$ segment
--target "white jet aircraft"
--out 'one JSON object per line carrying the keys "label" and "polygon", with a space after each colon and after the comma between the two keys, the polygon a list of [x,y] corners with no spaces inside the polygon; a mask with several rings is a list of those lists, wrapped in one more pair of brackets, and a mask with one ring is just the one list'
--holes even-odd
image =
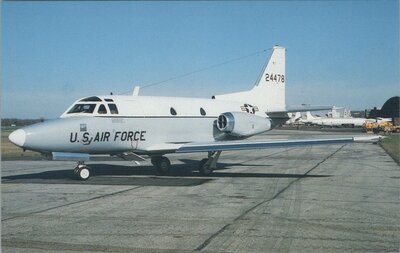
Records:
{"label": "white jet aircraft", "polygon": [[152,163],[162,175],[169,171],[171,161],[163,155],[170,153],[208,152],[208,158],[201,160],[198,171],[205,176],[212,172],[222,151],[323,144],[337,144],[354,142],[357,138],[274,140],[254,141],[246,140],[248,137],[268,131],[288,120],[288,112],[295,112],[313,110],[326,110],[332,107],[307,107],[287,108],[285,101],[285,48],[275,45],[271,56],[257,83],[251,90],[216,96],[211,99],[191,98],[138,96],[138,89],[131,95],[111,95],[87,97],[78,100],[57,119],[43,122],[16,130],[10,134],[9,140],[21,148],[39,152],[53,159],[71,159],[79,162],[74,172],[79,179],[85,180],[89,178],[89,167],[83,163],[92,155],[101,154],[114,155],[137,162],[145,160],[143,156],[150,157]]}
{"label": "white jet aircraft", "polygon": [[289,120],[287,120],[284,124],[288,125],[297,124],[295,123],[300,123],[301,115],[300,111],[295,113],[288,113],[288,116]]}
{"label": "white jet aircraft", "polygon": [[371,121],[365,118],[344,117],[331,117],[333,118],[325,117],[313,117],[310,112],[307,112],[307,118],[306,120],[307,124],[315,125],[319,126],[340,127],[362,127],[362,125],[367,121]]}

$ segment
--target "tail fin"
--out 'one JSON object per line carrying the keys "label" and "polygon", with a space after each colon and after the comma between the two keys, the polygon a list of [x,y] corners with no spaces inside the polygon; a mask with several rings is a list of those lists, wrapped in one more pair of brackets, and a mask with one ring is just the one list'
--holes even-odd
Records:
{"label": "tail fin", "polygon": [[307,110],[306,115],[306,119],[308,120],[312,120],[316,118],[313,116],[312,115],[309,110],[308,112]]}
{"label": "tail fin", "polygon": [[285,110],[286,105],[285,102],[285,84],[286,80],[285,71],[285,47],[275,46],[268,62],[264,68],[255,85],[251,90],[247,91],[227,94],[215,96],[216,99],[242,102],[257,106],[265,109],[265,111],[274,111]]}

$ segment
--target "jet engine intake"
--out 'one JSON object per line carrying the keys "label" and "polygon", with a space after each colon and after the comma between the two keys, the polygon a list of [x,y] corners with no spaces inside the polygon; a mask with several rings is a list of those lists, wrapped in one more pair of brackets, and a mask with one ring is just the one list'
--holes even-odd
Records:
{"label": "jet engine intake", "polygon": [[218,130],[227,134],[237,137],[246,137],[257,134],[267,131],[271,129],[271,122],[269,118],[243,112],[226,112],[218,116],[217,122],[217,126]]}

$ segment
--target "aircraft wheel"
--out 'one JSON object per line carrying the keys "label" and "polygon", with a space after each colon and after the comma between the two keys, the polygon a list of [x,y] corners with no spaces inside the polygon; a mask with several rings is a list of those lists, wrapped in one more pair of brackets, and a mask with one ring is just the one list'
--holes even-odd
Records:
{"label": "aircraft wheel", "polygon": [[164,175],[168,173],[171,165],[169,159],[165,157],[160,157],[159,159],[155,160],[155,166],[159,174]]}
{"label": "aircraft wheel", "polygon": [[204,176],[206,176],[210,175],[213,171],[213,170],[207,162],[209,159],[205,158],[201,160],[199,164],[199,173]]}
{"label": "aircraft wheel", "polygon": [[87,180],[89,178],[90,174],[89,167],[85,166],[81,166],[83,167],[78,167],[74,169],[74,172],[78,179],[81,180]]}
{"label": "aircraft wheel", "polygon": [[157,164],[161,158],[160,156],[154,156],[156,157],[151,157],[151,162],[153,166],[157,166]]}

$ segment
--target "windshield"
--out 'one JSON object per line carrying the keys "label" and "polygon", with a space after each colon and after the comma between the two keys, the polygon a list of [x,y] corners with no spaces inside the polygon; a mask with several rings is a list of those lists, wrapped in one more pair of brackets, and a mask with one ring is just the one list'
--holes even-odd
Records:
{"label": "windshield", "polygon": [[72,108],[68,113],[68,114],[73,113],[93,113],[94,110],[96,106],[96,104],[75,104]]}
{"label": "windshield", "polygon": [[93,96],[92,97],[88,97],[80,100],[80,102],[98,102],[102,101],[99,97]]}

